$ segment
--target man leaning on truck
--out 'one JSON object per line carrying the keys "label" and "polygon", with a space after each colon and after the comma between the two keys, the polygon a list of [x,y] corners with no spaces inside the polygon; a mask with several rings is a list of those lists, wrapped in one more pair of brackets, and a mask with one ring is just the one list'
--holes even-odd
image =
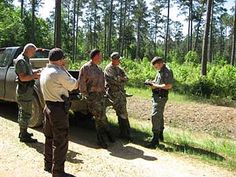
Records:
{"label": "man leaning on truck", "polygon": [[31,119],[32,111],[33,90],[35,79],[39,79],[40,75],[39,71],[33,72],[31,64],[29,59],[34,56],[36,50],[36,46],[31,43],[29,43],[25,45],[25,46],[22,53],[14,60],[15,67],[15,71],[17,76],[16,99],[18,104],[19,109],[18,114],[18,119],[20,130],[19,136],[20,142],[32,143],[36,143],[37,139],[32,138],[33,134],[27,132],[28,124],[30,117]]}

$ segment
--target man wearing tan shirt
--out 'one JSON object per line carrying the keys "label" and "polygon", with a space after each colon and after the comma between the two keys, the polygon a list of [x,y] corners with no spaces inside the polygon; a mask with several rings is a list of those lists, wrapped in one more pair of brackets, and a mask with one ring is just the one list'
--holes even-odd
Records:
{"label": "man wearing tan shirt", "polygon": [[109,130],[109,127],[106,115],[106,108],[104,94],[105,96],[105,81],[104,74],[102,70],[98,65],[100,64],[102,60],[102,56],[99,49],[95,49],[91,51],[90,56],[91,60],[88,62],[84,64],[80,70],[79,79],[80,86],[79,87],[81,93],[87,100],[89,112],[94,116],[97,134],[97,144],[103,148],[107,148],[107,144],[105,140],[105,135],[107,136],[110,142],[114,142],[114,140]]}
{"label": "man wearing tan shirt", "polygon": [[69,128],[68,111],[65,107],[66,103],[64,98],[69,98],[69,93],[67,92],[78,88],[78,81],[69,74],[64,67],[65,63],[63,50],[56,48],[49,51],[49,63],[46,67],[41,73],[40,84],[44,99],[46,103],[44,110],[44,130],[45,138],[44,159],[45,163],[44,170],[52,173],[52,177],[58,177],[73,176],[64,172],[64,163],[66,159],[66,155],[68,148],[68,132]]}

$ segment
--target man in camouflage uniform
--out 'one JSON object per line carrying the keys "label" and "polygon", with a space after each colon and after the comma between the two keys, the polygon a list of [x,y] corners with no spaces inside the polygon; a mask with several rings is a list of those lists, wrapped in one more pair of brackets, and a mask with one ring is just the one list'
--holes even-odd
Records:
{"label": "man in camouflage uniform", "polygon": [[128,114],[126,106],[127,103],[125,90],[124,87],[125,83],[129,80],[125,73],[123,69],[119,66],[120,64],[120,56],[118,52],[113,52],[111,55],[111,61],[106,67],[104,73],[105,71],[105,76],[107,93],[109,97],[112,102],[112,105],[116,112],[117,118],[118,116],[118,120],[120,131],[120,137],[129,140],[131,140],[130,130],[130,126],[128,118]]}
{"label": "man in camouflage uniform", "polygon": [[33,72],[32,67],[30,61],[29,62],[30,57],[34,56],[36,50],[36,46],[34,44],[30,43],[24,47],[24,48],[22,53],[14,60],[15,66],[15,71],[17,75],[16,97],[19,109],[18,116],[18,120],[20,128],[20,130],[19,137],[21,142],[33,143],[37,142],[37,140],[32,138],[33,134],[27,132],[28,124],[30,117],[31,119],[32,111],[33,89],[35,79],[39,79],[40,75],[39,71],[35,72]]}
{"label": "man in camouflage uniform", "polygon": [[152,98],[153,98],[152,103],[153,101],[152,109],[153,107],[152,114],[152,127],[153,137],[151,141],[147,146],[147,147],[152,148],[154,148],[159,145],[159,140],[164,141],[163,133],[164,127],[164,120],[163,116],[165,105],[168,99],[168,90],[172,88],[173,80],[173,74],[170,68],[168,68],[165,64],[162,57],[154,57],[152,61],[151,62],[154,67],[158,72],[154,81],[146,81],[146,85],[147,83],[151,88],[153,93]]}
{"label": "man in camouflage uniform", "polygon": [[105,135],[108,137],[109,141],[114,142],[114,140],[109,130],[109,127],[106,115],[105,96],[104,98],[105,92],[105,81],[104,74],[102,70],[98,65],[100,64],[102,60],[102,56],[99,50],[95,49],[91,51],[90,56],[91,60],[88,62],[84,64],[80,70],[79,79],[79,88],[82,95],[87,101],[88,105],[89,112],[94,116],[97,134],[97,144],[103,148],[107,148],[107,144],[105,140]]}

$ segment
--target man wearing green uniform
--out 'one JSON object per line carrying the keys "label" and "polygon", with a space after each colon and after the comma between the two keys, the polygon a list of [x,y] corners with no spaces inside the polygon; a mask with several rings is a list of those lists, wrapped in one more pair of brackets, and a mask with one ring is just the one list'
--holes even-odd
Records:
{"label": "man wearing green uniform", "polygon": [[125,73],[123,69],[119,66],[120,64],[120,56],[118,52],[113,52],[111,55],[111,61],[106,67],[104,73],[105,73],[105,77],[107,93],[109,97],[112,102],[112,105],[116,112],[117,118],[118,116],[118,120],[120,131],[120,137],[129,140],[131,140],[130,130],[130,126],[128,118],[128,114],[126,106],[127,103],[125,90],[124,87],[128,80],[128,78]]}
{"label": "man wearing green uniform", "polygon": [[82,95],[87,101],[88,105],[89,112],[94,116],[97,134],[97,144],[103,148],[107,148],[107,144],[105,140],[105,135],[107,136],[110,142],[114,142],[114,140],[110,132],[108,123],[106,115],[105,94],[105,82],[104,73],[100,67],[98,66],[101,62],[102,60],[102,56],[99,49],[95,49],[91,51],[90,56],[91,60],[83,65],[81,69],[80,68],[79,79],[79,88]]}
{"label": "man wearing green uniform", "polygon": [[40,75],[39,71],[35,72],[33,72],[31,64],[29,60],[30,58],[34,56],[36,50],[36,46],[34,44],[30,43],[26,45],[25,46],[22,53],[14,60],[15,66],[15,71],[17,75],[16,97],[19,109],[18,116],[18,120],[20,128],[20,130],[19,137],[21,142],[33,143],[37,142],[37,140],[32,138],[33,134],[27,132],[28,124],[30,117],[31,119],[32,111],[33,90],[35,79],[39,79]]}
{"label": "man wearing green uniform", "polygon": [[154,57],[152,61],[151,62],[155,69],[159,71],[154,81],[150,81],[146,82],[151,88],[153,93],[152,98],[153,98],[152,103],[153,101],[152,108],[152,128],[153,136],[152,141],[148,143],[147,147],[152,148],[154,148],[159,145],[159,140],[162,141],[164,140],[163,134],[164,126],[164,120],[163,116],[165,105],[168,99],[168,90],[172,88],[173,80],[173,74],[170,68],[168,68],[165,64],[162,57]]}

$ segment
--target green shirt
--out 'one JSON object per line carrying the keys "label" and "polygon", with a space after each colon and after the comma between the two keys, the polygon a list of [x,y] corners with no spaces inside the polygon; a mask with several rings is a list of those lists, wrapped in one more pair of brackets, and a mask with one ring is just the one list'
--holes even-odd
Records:
{"label": "green shirt", "polygon": [[173,74],[172,70],[164,64],[160,71],[157,73],[156,77],[155,82],[160,85],[163,84],[173,84],[174,81]]}
{"label": "green shirt", "polygon": [[18,74],[23,73],[27,75],[33,75],[32,67],[28,57],[27,57],[22,54],[21,54],[14,60],[15,66],[15,72],[17,75],[17,79],[16,96],[17,100],[27,101],[31,101],[33,98],[33,92],[34,80],[25,82],[20,81],[18,75]]}

